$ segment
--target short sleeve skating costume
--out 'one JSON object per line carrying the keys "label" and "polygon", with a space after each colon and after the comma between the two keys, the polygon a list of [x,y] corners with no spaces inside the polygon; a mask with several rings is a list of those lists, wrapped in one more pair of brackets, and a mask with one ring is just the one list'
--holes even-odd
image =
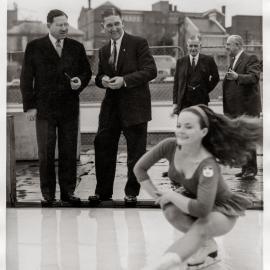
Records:
{"label": "short sleeve skating costume", "polygon": [[212,211],[217,211],[229,216],[239,216],[244,215],[245,210],[252,205],[252,202],[243,194],[231,191],[224,180],[221,173],[219,164],[217,162],[214,157],[209,157],[201,161],[191,178],[185,178],[184,174],[176,170],[174,163],[174,157],[177,146],[175,138],[168,138],[161,142],[150,151],[145,154],[138,162],[136,166],[136,176],[140,182],[149,179],[149,175],[147,173],[148,169],[158,161],[163,158],[167,159],[169,162],[169,166],[168,175],[171,181],[184,187],[185,192],[182,194],[189,197],[190,199],[188,207],[189,214],[194,217],[204,217]]}

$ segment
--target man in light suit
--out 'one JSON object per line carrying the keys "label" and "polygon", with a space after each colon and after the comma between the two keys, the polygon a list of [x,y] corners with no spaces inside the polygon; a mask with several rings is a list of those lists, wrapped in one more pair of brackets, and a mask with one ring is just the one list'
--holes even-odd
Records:
{"label": "man in light suit", "polygon": [[[258,59],[256,55],[249,55],[243,51],[243,40],[241,36],[236,35],[232,35],[227,38],[226,48],[230,58],[230,65],[223,82],[223,103],[224,113],[230,117],[234,118],[245,114],[246,115],[255,116],[259,117],[261,110],[260,89],[259,84],[261,67]],[[240,177],[247,179],[254,178],[257,172],[256,150],[254,150],[250,159],[246,165],[242,167],[242,171],[235,176]]]}
{"label": "man in light suit", "polygon": [[201,45],[200,38],[196,36],[192,36],[187,42],[188,55],[187,55],[177,60],[175,75],[174,77],[173,96],[173,105],[172,114],[178,114],[183,109],[187,107],[195,105],[202,104],[208,105],[209,99],[209,94],[215,87],[219,81],[219,75],[217,67],[213,57],[206,55],[200,53]]}
{"label": "man in light suit", "polygon": [[96,85],[101,88],[106,88],[106,93],[102,103],[99,118],[99,127],[94,141],[95,151],[95,161],[97,184],[94,196],[89,197],[90,203],[95,204],[105,200],[111,200],[112,198],[119,138],[122,131],[126,139],[128,156],[127,161],[128,170],[127,181],[125,188],[125,202],[133,204],[137,202],[137,197],[139,193],[140,187],[133,172],[133,168],[138,159],[146,152],[147,126],[147,122],[151,120],[151,100],[148,82],[155,78],[157,74],[156,66],[153,58],[150,52],[147,41],[143,38],[131,35],[124,32],[123,22],[121,17],[121,13],[117,8],[112,8],[104,11],[103,16],[103,27],[110,40],[99,52],[99,64],[98,73],[96,77]]}
{"label": "man in light suit", "polygon": [[55,164],[55,150],[56,140],[58,136],[59,163],[58,177],[59,183],[61,200],[73,204],[79,204],[81,200],[73,195],[76,184],[76,159],[78,128],[79,106],[79,94],[88,84],[91,77],[91,69],[83,45],[76,41],[67,37],[68,31],[68,16],[62,11],[56,9],[50,11],[47,16],[47,25],[49,30],[49,34],[41,38],[33,40],[27,44],[21,75],[21,89],[23,100],[23,108],[28,119],[32,121],[36,119],[36,129],[40,170],[40,182],[41,190],[44,200],[47,205],[51,205],[55,200],[56,181]]}

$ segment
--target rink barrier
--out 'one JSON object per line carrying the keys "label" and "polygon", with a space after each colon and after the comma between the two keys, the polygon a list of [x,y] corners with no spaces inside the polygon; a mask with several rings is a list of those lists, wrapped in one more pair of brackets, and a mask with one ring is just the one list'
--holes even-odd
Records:
{"label": "rink barrier", "polygon": [[[75,206],[65,202],[57,201],[52,205],[54,206],[44,206],[40,201],[24,202],[17,202],[16,204],[16,208],[48,208],[156,208],[160,208],[160,206],[155,204],[154,200],[148,199],[150,200],[138,200],[136,205],[128,206],[126,206],[124,200],[119,200],[105,201],[101,202],[98,206],[91,206],[88,201],[89,200],[82,200],[81,205],[79,206]],[[252,206],[247,209],[249,210],[263,210],[263,201],[259,200],[257,201],[253,201],[253,202]]]}

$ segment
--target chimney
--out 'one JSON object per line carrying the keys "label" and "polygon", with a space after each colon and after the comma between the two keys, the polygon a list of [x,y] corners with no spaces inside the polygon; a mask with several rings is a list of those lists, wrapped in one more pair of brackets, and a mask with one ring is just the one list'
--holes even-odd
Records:
{"label": "chimney", "polygon": [[222,10],[222,14],[226,15],[226,6],[224,4],[221,8]]}
{"label": "chimney", "polygon": [[88,9],[91,9],[91,0],[88,0]]}
{"label": "chimney", "polygon": [[174,8],[174,12],[177,12],[177,6],[175,4]]}

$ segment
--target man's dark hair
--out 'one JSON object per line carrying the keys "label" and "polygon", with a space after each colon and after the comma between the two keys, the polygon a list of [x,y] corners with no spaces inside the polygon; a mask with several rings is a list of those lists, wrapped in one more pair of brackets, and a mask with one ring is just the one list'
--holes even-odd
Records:
{"label": "man's dark hair", "polygon": [[121,11],[118,8],[114,7],[106,9],[105,9],[102,14],[102,18],[104,21],[104,18],[111,16],[119,16],[121,19],[122,17]]}
{"label": "man's dark hair", "polygon": [[64,16],[67,18],[68,18],[67,14],[66,13],[62,11],[57,9],[54,9],[50,11],[49,12],[47,16],[47,23],[53,23],[55,17]]}

